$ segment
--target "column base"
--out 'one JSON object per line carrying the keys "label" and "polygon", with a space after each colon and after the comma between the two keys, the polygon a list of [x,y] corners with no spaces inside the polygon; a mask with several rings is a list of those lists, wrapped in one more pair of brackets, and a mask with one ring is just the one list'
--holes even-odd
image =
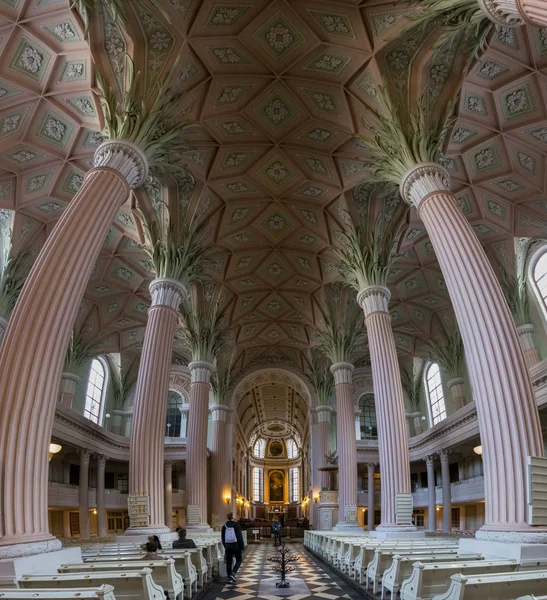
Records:
{"label": "column base", "polygon": [[[12,538],[13,543],[8,545],[0,545],[0,560],[31,556],[59,551],[62,547],[62,543],[56,538],[49,535],[46,539],[39,541],[28,541],[20,540],[16,538]],[[8,538],[3,538],[2,541],[7,541]]]}
{"label": "column base", "polygon": [[541,543],[523,543],[513,540],[509,543],[505,542],[468,538],[464,538],[459,540],[459,553],[479,553],[484,555],[485,559],[505,559],[518,561],[521,565],[521,570],[538,566],[538,561],[542,561],[543,565],[547,560],[547,538]]}
{"label": "column base", "polygon": [[527,530],[496,530],[483,527],[476,532],[476,540],[483,540],[489,542],[499,542],[505,544],[540,544],[547,545],[547,528],[543,527],[539,528],[535,528],[531,527]]}
{"label": "column base", "polygon": [[422,530],[418,531],[416,527],[412,525],[379,525],[376,530],[369,533],[370,536],[377,539],[425,539],[425,532]]}
{"label": "column base", "polygon": [[163,525],[153,525],[146,527],[130,527],[124,532],[124,536],[143,536],[158,535],[172,532],[170,530],[170,529]]}
{"label": "column base", "polygon": [[14,558],[5,558],[0,561],[0,578],[2,585],[9,584],[9,580],[13,581],[25,574],[56,575],[58,567],[63,564],[76,563],[82,563],[81,551],[79,547],[75,547],[31,555],[12,557]]}
{"label": "column base", "polygon": [[362,533],[365,529],[357,523],[353,523],[339,522],[334,526],[332,530],[338,532],[351,534],[355,534]]}
{"label": "column base", "polygon": [[213,532],[213,529],[209,524],[205,523],[201,523],[203,524],[191,525],[186,525],[185,527],[188,533],[189,532],[199,532],[208,533]]}

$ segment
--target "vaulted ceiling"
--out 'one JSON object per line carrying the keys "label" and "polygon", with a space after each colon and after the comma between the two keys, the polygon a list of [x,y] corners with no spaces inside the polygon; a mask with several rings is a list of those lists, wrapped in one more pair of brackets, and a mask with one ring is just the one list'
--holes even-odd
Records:
{"label": "vaulted ceiling", "polygon": [[[236,4],[194,0],[164,0],[168,21],[144,0],[132,1],[127,35],[104,15],[91,27],[91,52],[78,17],[69,7],[70,0],[0,0],[0,207],[15,210],[15,243],[36,254],[79,186],[100,138],[100,108],[94,90],[94,62],[115,81],[123,70],[123,54],[126,48],[143,74],[143,85],[153,94],[155,81],[180,57],[174,77],[177,89],[184,92],[180,107],[180,118],[191,123],[189,167],[198,184],[191,189],[189,210],[199,222],[207,222],[211,259],[207,275],[225,286],[225,307],[239,366],[289,364],[300,369],[321,325],[321,290],[338,276],[333,248],[346,213],[378,212],[378,202],[366,182],[358,134],[366,135],[378,103],[378,86],[383,79],[408,90],[409,98],[423,87],[431,104],[457,90],[459,73],[451,71],[457,55],[440,57],[431,52],[432,41],[403,31],[410,8],[405,2],[367,1],[245,0]],[[541,29],[496,30],[486,55],[473,66],[463,86],[443,165],[450,171],[461,208],[494,261],[512,264],[513,238],[546,236],[545,157],[547,150],[547,32]],[[89,336],[98,339],[97,351],[138,351],[146,322],[151,266],[140,248],[133,197],[122,208],[109,231],[80,310],[79,323],[86,322]],[[397,262],[390,273],[391,307],[397,346],[402,354],[420,353],[425,340],[453,322],[445,283],[423,225],[412,211]],[[248,393],[247,404],[263,420],[273,399],[260,386]],[[142,193],[154,204],[170,193],[155,182],[148,181]],[[279,420],[297,402],[286,389]],[[403,209],[394,195],[383,206],[392,214]]]}

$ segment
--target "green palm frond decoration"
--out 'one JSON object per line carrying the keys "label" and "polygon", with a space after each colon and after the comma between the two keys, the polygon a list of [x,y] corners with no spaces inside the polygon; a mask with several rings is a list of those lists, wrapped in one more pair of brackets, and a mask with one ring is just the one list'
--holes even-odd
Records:
{"label": "green palm frond decoration", "polygon": [[441,368],[445,369],[451,379],[455,378],[462,377],[464,372],[464,359],[465,355],[463,342],[460,331],[456,330],[451,333],[439,336],[431,340],[427,343],[426,352],[429,359],[433,362],[439,364]]}
{"label": "green palm frond decoration", "polygon": [[114,409],[119,409],[123,408],[129,392],[136,382],[138,375],[138,368],[135,368],[139,361],[134,361],[125,369],[109,356],[108,359],[110,374],[111,376],[110,381],[112,388],[112,393]]}
{"label": "green palm frond decoration", "polygon": [[[128,4],[127,0],[73,0],[71,6],[81,15],[85,28],[85,36],[87,37],[91,22],[101,9],[108,12],[111,20],[119,22],[124,27],[127,20],[127,14],[126,9]],[[146,3],[160,12],[165,19],[170,22],[168,15],[161,4],[158,0],[146,0]]]}
{"label": "green palm frond decoration", "polygon": [[439,118],[427,118],[423,93],[420,98],[415,113],[409,112],[402,102],[393,103],[385,86],[379,86],[379,96],[384,108],[383,114],[375,113],[378,123],[373,129],[373,138],[360,137],[361,143],[370,153],[363,161],[371,174],[369,180],[390,186],[399,186],[402,178],[407,171],[418,164],[426,162],[438,162],[446,135],[451,123],[451,118],[457,98],[449,102],[444,114]]}
{"label": "green palm frond decoration", "polygon": [[179,310],[180,314],[180,326],[191,353],[192,361],[205,361],[213,364],[223,348],[228,334],[227,330],[222,327],[223,315],[218,298],[207,302],[200,302],[197,294],[194,289],[190,299],[186,299],[182,302]]}
{"label": "green palm frond decoration", "polygon": [[363,335],[363,315],[361,310],[354,301],[348,301],[344,307],[330,299],[326,304],[326,310],[323,315],[324,329],[318,332],[321,350],[332,364],[343,362],[351,362],[355,359],[356,348]]}
{"label": "green palm frond decoration", "polygon": [[389,272],[392,264],[396,242],[400,234],[401,226],[390,227],[390,221],[380,214],[372,231],[368,231],[368,223],[362,219],[346,219],[345,229],[340,234],[338,245],[334,248],[340,260],[339,270],[342,278],[346,284],[359,291],[371,286],[386,286]]}
{"label": "green palm frond decoration", "polygon": [[509,274],[505,268],[501,266],[501,286],[510,310],[512,314],[517,327],[531,323],[530,316],[530,309],[529,298],[528,281],[527,277],[519,275],[515,277]]}
{"label": "green palm frond decoration", "polygon": [[221,360],[217,354],[217,359],[214,372],[211,378],[211,390],[216,403],[225,405],[229,404],[231,392],[237,376],[233,368],[233,363],[225,360]]}
{"label": "green palm frond decoration", "polygon": [[94,344],[94,340],[86,341],[84,337],[82,330],[79,331],[73,330],[70,339],[65,358],[63,372],[76,373],[94,354],[92,350]]}
{"label": "green palm frond decoration", "polygon": [[329,364],[324,355],[316,351],[312,351],[312,358],[308,379],[315,393],[315,399],[318,406],[330,405],[334,388],[334,379],[329,367]]}
{"label": "green palm frond decoration", "polygon": [[432,32],[438,30],[439,26],[444,29],[434,47],[435,51],[442,52],[450,46],[455,44],[461,47],[462,43],[468,48],[469,57],[464,71],[466,71],[471,61],[480,56],[487,46],[489,35],[493,30],[495,25],[479,7],[477,0],[419,0],[416,4],[421,10],[411,17],[411,23],[407,26],[406,31],[411,29],[418,28],[424,33],[428,31]]}
{"label": "green palm frond decoration", "polygon": [[420,407],[421,393],[423,386],[423,377],[425,362],[420,359],[415,359],[413,365],[401,365],[401,381],[403,389],[407,396],[409,402],[414,411],[418,411]]}
{"label": "green palm frond decoration", "polygon": [[8,321],[26,280],[29,270],[29,257],[27,253],[22,253],[16,256],[10,256],[12,246],[10,234],[7,234],[9,241],[6,241],[3,237],[0,252],[0,316]]}
{"label": "green palm frond decoration", "polygon": [[189,173],[182,163],[185,154],[192,149],[183,137],[188,124],[181,123],[178,113],[180,95],[174,94],[170,86],[180,59],[176,60],[170,71],[155,91],[153,104],[149,106],[144,102],[141,77],[139,72],[135,73],[133,62],[127,57],[127,73],[129,84],[122,98],[119,98],[103,76],[97,71],[97,82],[101,92],[100,98],[105,120],[103,132],[108,139],[119,139],[129,141],[137,145],[147,157],[151,174],[156,176],[168,173]]}

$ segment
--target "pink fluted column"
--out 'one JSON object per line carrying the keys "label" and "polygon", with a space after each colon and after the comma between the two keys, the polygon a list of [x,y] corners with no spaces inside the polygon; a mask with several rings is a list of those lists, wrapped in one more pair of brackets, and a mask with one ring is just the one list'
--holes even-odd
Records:
{"label": "pink fluted column", "polygon": [[402,514],[397,521],[397,495],[404,494],[411,495],[409,458],[408,451],[408,434],[402,386],[398,359],[388,306],[390,291],[384,286],[371,286],[359,292],[357,300],[364,311],[369,343],[378,433],[379,457],[381,481],[381,524],[377,530],[403,529],[408,531],[416,528],[409,522],[402,522]]}
{"label": "pink fluted column", "polygon": [[430,455],[425,457],[427,473],[428,497],[428,532],[436,532],[436,492],[435,469],[435,455]]}
{"label": "pink fluted column", "polygon": [[105,504],[105,469],[107,457],[103,455],[97,455],[96,505],[97,515],[97,529],[99,537],[105,537],[107,534],[106,509]]}
{"label": "pink fluted column", "polygon": [[164,464],[164,504],[165,524],[168,530],[172,531],[172,514],[173,510],[172,487],[172,474],[173,464],[171,460],[166,460]]}
{"label": "pink fluted column", "polygon": [[71,373],[67,372],[62,372],[61,383],[60,395],[59,400],[60,404],[68,408],[72,408],[72,404],[74,400],[76,392],[77,387],[81,381],[79,377]]}
{"label": "pink fluted column", "polygon": [[89,499],[89,469],[90,455],[89,451],[85,449],[78,450],[80,457],[79,488],[79,512],[80,536],[82,539],[86,539],[90,537]]}
{"label": "pink fluted column", "polygon": [[[346,363],[335,363],[331,367],[335,383],[336,408],[337,416],[337,445],[338,457],[339,509],[338,522],[334,530],[347,529],[360,529],[356,519],[356,515],[358,499],[357,484],[357,462],[352,374],[354,369],[353,365]],[[355,514],[355,518],[348,516],[348,511]]]}
{"label": "pink fluted column", "polygon": [[10,320],[0,350],[0,506],[4,513],[0,515],[0,559],[18,555],[21,551],[17,544],[25,544],[25,554],[53,551],[61,545],[48,531],[48,451],[64,358],[77,311],[96,260],[103,245],[105,235],[122,203],[127,199],[130,188],[139,186],[147,175],[146,157],[132,144],[114,141],[104,143],[96,150],[93,168],[86,174],[83,184],[66,209],[43,247],[31,270]]}
{"label": "pink fluted column", "polygon": [[535,27],[547,27],[547,3],[543,0],[477,0],[479,5],[488,18],[498,25],[515,27],[526,23]]}
{"label": "pink fluted column", "polygon": [[179,281],[162,278],[151,281],[150,288],[152,302],[149,310],[136,387],[130,442],[129,492],[147,494],[149,501],[149,524],[147,528],[131,526],[125,534],[137,534],[150,529],[156,532],[166,532],[164,497],[164,457],[166,410],[174,334],[178,316],[178,307],[186,289]]}
{"label": "pink fluted column", "polygon": [[189,364],[191,374],[190,403],[188,422],[186,472],[188,496],[188,528],[209,528],[207,521],[207,437],[210,385],[210,379],[213,367],[210,363],[203,361],[194,361]]}
{"label": "pink fluted column", "polygon": [[[331,450],[330,443],[331,414],[333,410],[330,406],[318,406],[312,410],[311,443],[311,457],[312,461],[311,468],[311,484],[313,497],[318,497],[323,488],[330,489],[330,477],[328,472],[322,472],[317,469],[325,465],[325,455]],[[318,523],[318,504],[312,499],[313,503],[313,507],[310,512],[312,525]]]}
{"label": "pink fluted column", "polygon": [[547,540],[547,529],[532,528],[527,524],[526,483],[527,456],[543,457],[544,453],[540,421],[530,378],[513,320],[498,281],[480,243],[467,220],[460,211],[454,194],[449,192],[450,181],[448,173],[437,164],[423,164],[417,166],[406,174],[401,183],[401,195],[408,202],[416,207],[429,235],[445,280],[463,339],[473,394],[477,409],[483,454],[485,485],[485,524],[477,534],[477,538],[503,540]]}
{"label": "pink fluted column", "polygon": [[535,326],[532,324],[526,324],[521,326],[517,327],[517,333],[518,333],[526,364],[529,370],[541,361],[541,356],[534,340]]}
{"label": "pink fluted column", "polygon": [[[224,405],[215,405],[210,408],[212,414],[211,451],[211,470],[212,514],[217,516],[218,524],[212,518],[212,525],[217,526],[225,522],[225,514],[231,509],[235,499],[232,495],[232,455],[229,450],[232,446],[232,427],[231,423],[232,409]],[[230,497],[230,503],[226,503],[226,497]]]}
{"label": "pink fluted column", "polygon": [[451,533],[451,511],[452,507],[451,498],[451,487],[448,457],[448,450],[442,449],[439,454],[441,465],[441,474],[443,498],[443,533]]}
{"label": "pink fluted column", "polygon": [[454,412],[458,411],[465,406],[464,379],[460,377],[458,377],[448,381],[447,386],[451,392],[454,410]]}
{"label": "pink fluted column", "polygon": [[368,499],[367,522],[367,528],[369,532],[374,530],[375,514],[375,480],[374,475],[376,467],[376,463],[368,463],[367,466]]}

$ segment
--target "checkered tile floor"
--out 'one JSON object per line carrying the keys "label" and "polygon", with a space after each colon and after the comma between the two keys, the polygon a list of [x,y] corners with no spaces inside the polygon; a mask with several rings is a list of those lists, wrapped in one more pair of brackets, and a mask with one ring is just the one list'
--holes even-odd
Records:
{"label": "checkered tile floor", "polygon": [[[274,583],[279,580],[279,575],[271,569],[276,563],[268,561],[267,557],[276,553],[273,544],[264,543],[248,546],[243,563],[237,575],[237,584],[227,584],[225,579],[213,583],[204,596],[203,600],[249,600],[253,599],[274,600],[304,600],[304,598],[316,598],[326,600],[336,600],[341,599],[362,600],[363,596],[332,573],[324,570],[322,564],[306,552],[302,544],[295,543],[287,545],[292,553],[301,556],[295,564],[296,569],[289,575],[288,580],[295,580],[292,588],[281,590],[276,589]],[[269,593],[263,592],[265,587]]]}

